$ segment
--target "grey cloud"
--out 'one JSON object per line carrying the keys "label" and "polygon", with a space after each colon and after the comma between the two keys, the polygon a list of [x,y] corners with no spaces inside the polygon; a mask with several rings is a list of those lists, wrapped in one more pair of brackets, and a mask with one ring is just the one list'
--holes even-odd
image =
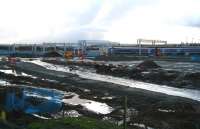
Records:
{"label": "grey cloud", "polygon": [[75,25],[81,26],[90,24],[95,18],[98,13],[103,5],[97,1],[92,1],[90,4],[89,2],[90,6],[87,10],[86,10],[82,12],[79,12],[75,14],[73,14],[73,17],[77,18],[76,19],[76,21],[72,24]]}
{"label": "grey cloud", "polygon": [[195,15],[191,14],[188,16],[186,16],[182,18],[178,21],[177,21],[176,25],[177,24],[185,26],[194,27],[200,28],[200,16]]}
{"label": "grey cloud", "polygon": [[196,27],[200,28],[200,16],[198,17],[188,19],[186,25],[193,27]]}
{"label": "grey cloud", "polygon": [[48,37],[45,39],[42,40],[55,41],[64,42],[68,41],[75,42],[79,40],[100,40],[104,38],[104,34],[105,30],[96,28],[77,28],[72,30],[71,30],[68,32],[63,32],[60,34],[56,35],[52,37]]}
{"label": "grey cloud", "polygon": [[[81,39],[91,39],[89,40],[96,39],[103,39],[104,35],[104,33],[107,31],[103,28],[97,28],[94,26],[89,25],[95,20],[95,19],[99,12],[99,11],[103,11],[104,7],[107,1],[110,5],[111,3],[111,11],[102,19],[101,20],[103,21],[98,21],[99,23],[104,25],[105,26],[109,26],[114,21],[121,18],[132,9],[140,5],[149,4],[155,4],[146,0],[112,0],[106,1],[108,0],[103,1],[103,0],[99,2],[98,0],[90,3],[90,7],[86,10],[84,12],[80,12],[76,14],[73,14],[76,19],[74,23],[72,23],[73,27],[72,26],[73,29],[68,32],[64,32],[60,35],[58,35],[54,36],[53,40],[70,40],[75,41]],[[68,26],[69,25],[66,25],[66,29]],[[158,0],[154,0],[156,1]]]}
{"label": "grey cloud", "polygon": [[[91,0],[87,9],[79,12],[80,11],[75,11],[70,14],[70,17],[74,19],[72,21],[71,23],[67,22],[63,25],[63,29],[59,30],[59,32],[56,32],[56,28],[52,27],[53,28],[49,29],[49,35],[39,40],[43,41],[49,41],[51,42],[58,41],[62,42],[67,41],[75,41],[83,39],[93,39],[97,38],[98,39],[102,39],[103,37],[103,33],[105,30],[91,26],[91,22],[93,21],[103,5],[102,4],[101,2]],[[66,16],[66,19],[64,20],[68,21]],[[92,32],[92,37],[91,35]]]}
{"label": "grey cloud", "polygon": [[[106,29],[99,27],[92,26],[91,24],[95,19],[99,12],[100,11],[104,11],[101,9],[103,9],[105,2],[110,2],[111,6],[111,11],[101,20],[103,21],[97,21],[101,24],[105,25],[105,27],[110,25],[111,24],[116,20],[121,18],[132,9],[133,9],[138,6],[146,4],[155,4],[149,1],[151,0],[106,0],[102,1],[96,0],[89,3],[90,7],[82,12],[77,12],[75,11],[72,15],[75,20],[73,20],[73,23],[67,24],[64,26],[62,32],[59,32],[59,34],[55,34],[53,28],[51,34],[43,39],[41,40],[54,41],[75,41],[83,39],[87,39],[91,40],[96,39],[100,39],[100,40],[104,38],[104,34],[106,31]],[[65,32],[64,30],[67,28],[70,28],[70,31]],[[157,1],[159,0],[154,0]]]}
{"label": "grey cloud", "polygon": [[152,4],[151,5],[156,3],[160,0],[149,1],[151,0],[114,0],[110,3],[112,4],[112,8],[108,15],[103,19],[107,24],[112,23],[113,20],[116,20],[121,18],[128,13],[128,12],[136,7],[144,5],[148,5]]}
{"label": "grey cloud", "polygon": [[198,22],[194,23],[189,23],[188,26],[196,27],[200,28],[200,23]]}

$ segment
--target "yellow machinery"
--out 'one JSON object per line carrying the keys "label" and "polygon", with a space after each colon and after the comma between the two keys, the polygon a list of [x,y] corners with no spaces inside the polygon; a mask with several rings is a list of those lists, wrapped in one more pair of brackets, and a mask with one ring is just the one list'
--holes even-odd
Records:
{"label": "yellow machinery", "polygon": [[64,57],[68,59],[72,59],[73,57],[73,51],[67,51],[64,53]]}
{"label": "yellow machinery", "polygon": [[73,51],[69,50],[69,51],[64,52],[64,57],[67,59],[71,59],[75,57],[77,57],[83,59],[83,55],[81,50],[77,50]]}

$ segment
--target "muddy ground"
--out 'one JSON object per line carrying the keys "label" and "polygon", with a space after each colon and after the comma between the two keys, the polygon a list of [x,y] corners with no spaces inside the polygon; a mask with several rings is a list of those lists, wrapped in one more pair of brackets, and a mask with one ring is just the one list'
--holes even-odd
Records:
{"label": "muddy ground", "polygon": [[179,88],[196,89],[200,90],[200,72],[197,68],[197,70],[193,69],[192,71],[185,68],[177,68],[171,69],[163,68],[162,66],[151,60],[145,60],[146,64],[139,63],[132,66],[131,65],[130,63],[123,63],[103,62],[98,63],[88,62],[82,62],[84,63],[76,62],[64,62],[60,61],[60,62],[53,60],[43,60],[46,62],[62,65],[69,65],[73,68],[75,66],[79,66],[84,68],[85,69],[91,69],[97,73],[101,74],[114,76],[119,77],[127,78],[140,81],[162,85],[165,85]]}
{"label": "muddy ground", "polygon": [[[0,71],[0,79],[6,80],[12,84],[22,85],[23,84],[39,87],[53,88],[64,91],[69,92],[73,92],[81,96],[80,98],[92,100],[105,103],[114,108],[115,110],[108,114],[103,115],[92,112],[85,110],[79,105],[75,106],[65,105],[64,110],[74,109],[84,116],[88,116],[100,119],[107,119],[111,121],[118,121],[122,120],[123,112],[123,97],[126,96],[128,97],[128,108],[130,121],[128,123],[129,128],[139,128],[139,124],[143,124],[149,127],[157,129],[194,129],[198,127],[200,123],[200,102],[184,98],[179,97],[171,96],[164,94],[143,90],[129,87],[125,87],[120,85],[99,81],[80,78],[79,76],[73,75],[68,73],[45,69],[44,67],[38,66],[34,64],[28,63],[24,63],[24,67],[15,67],[14,70],[20,71],[38,77],[34,78],[25,76],[17,76],[10,74],[6,74]],[[1,67],[3,68],[7,68],[7,64],[2,64]]]}

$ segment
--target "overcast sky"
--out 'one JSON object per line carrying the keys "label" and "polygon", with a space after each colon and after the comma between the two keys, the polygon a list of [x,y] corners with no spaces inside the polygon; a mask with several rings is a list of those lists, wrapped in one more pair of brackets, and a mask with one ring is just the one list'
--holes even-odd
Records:
{"label": "overcast sky", "polygon": [[168,40],[169,42],[192,41],[200,41],[200,0],[0,0],[0,42],[15,42],[26,41],[31,42],[44,41],[59,42],[74,41],[82,39],[111,40],[126,43],[135,43],[137,38],[155,39]]}

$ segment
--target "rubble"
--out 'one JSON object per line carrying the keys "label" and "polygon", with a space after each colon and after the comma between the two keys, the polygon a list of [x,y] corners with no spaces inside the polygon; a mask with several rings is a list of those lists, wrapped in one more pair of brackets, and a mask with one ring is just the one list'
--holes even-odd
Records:
{"label": "rubble", "polygon": [[144,61],[135,67],[142,69],[149,69],[160,68],[162,68],[153,61],[151,60],[146,60]]}

